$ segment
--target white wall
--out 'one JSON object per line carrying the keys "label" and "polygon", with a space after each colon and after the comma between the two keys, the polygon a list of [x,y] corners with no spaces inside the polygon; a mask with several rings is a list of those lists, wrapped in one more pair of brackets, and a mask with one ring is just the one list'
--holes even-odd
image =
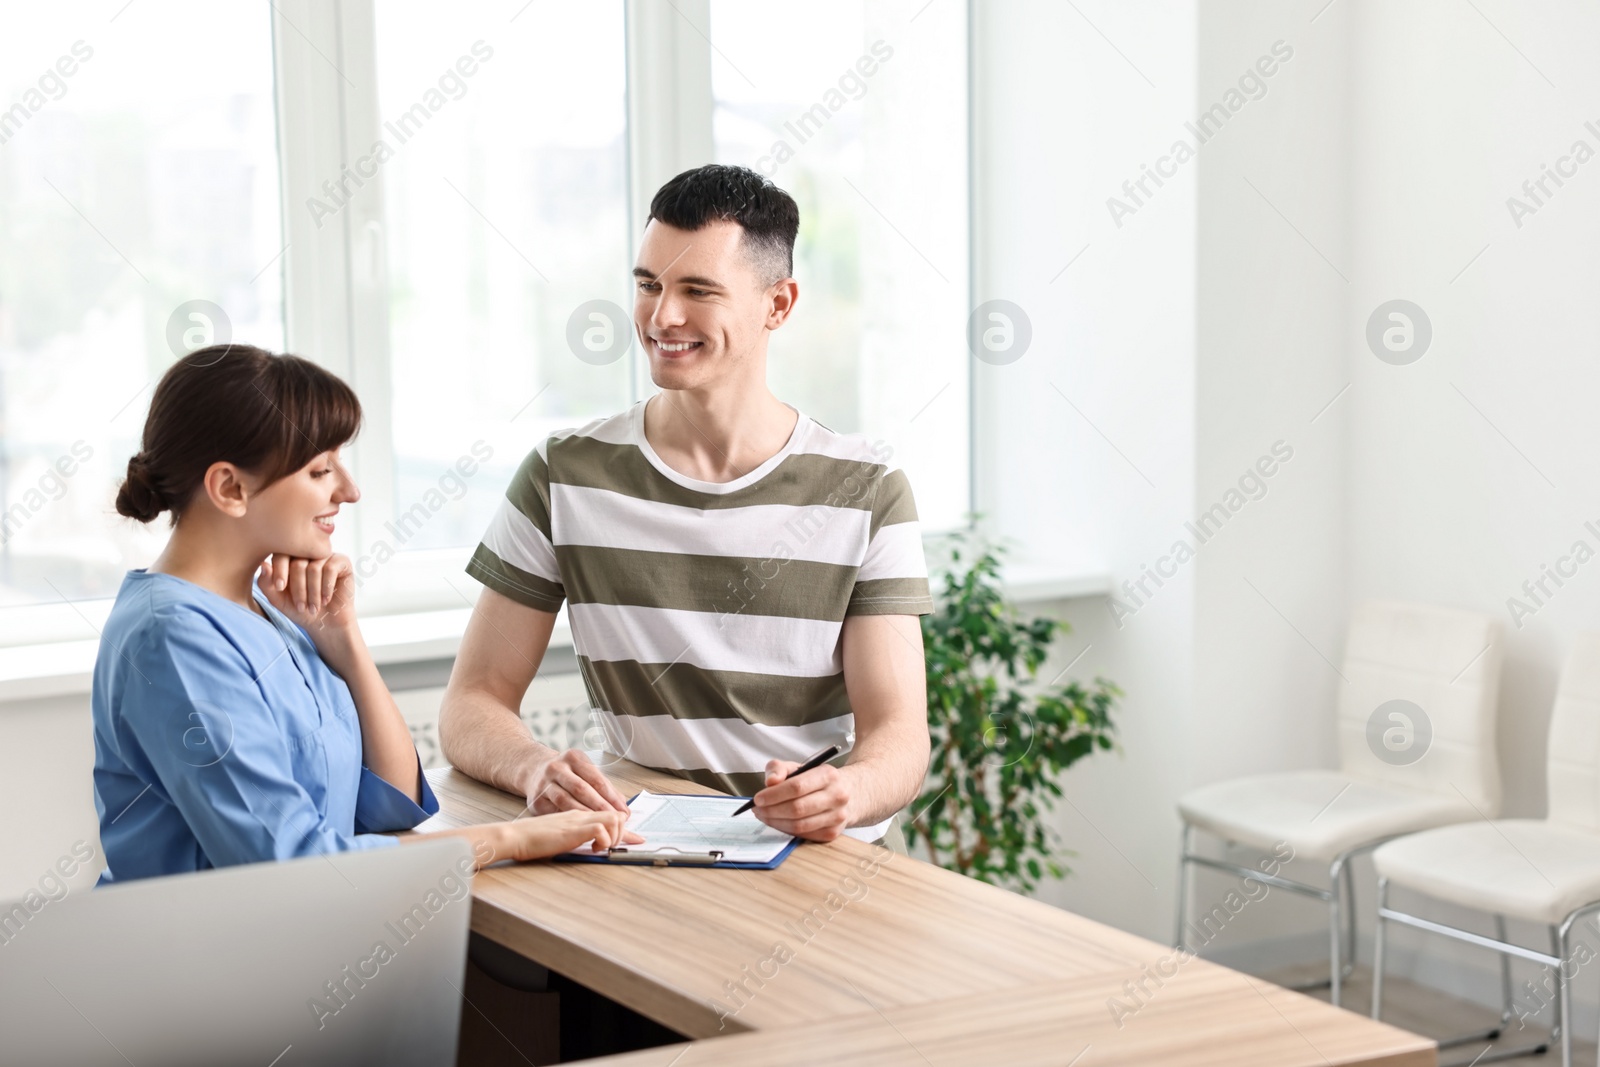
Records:
{"label": "white wall", "polygon": [[1399,5],[1361,4],[1353,86],[1359,137],[1351,202],[1356,320],[1381,301],[1402,295],[1420,304],[1434,323],[1433,347],[1417,364],[1395,368],[1370,357],[1353,322],[1347,336],[1355,384],[1350,395],[1350,510],[1352,595],[1384,591],[1492,612],[1508,631],[1501,734],[1509,813],[1534,816],[1544,812],[1544,743],[1557,672],[1574,631],[1600,625],[1600,567],[1584,568],[1518,629],[1505,603],[1580,538],[1598,544],[1582,525],[1600,517],[1600,469],[1591,461],[1600,437],[1593,411],[1600,384],[1596,331],[1600,269],[1593,242],[1600,219],[1600,162],[1592,162],[1518,229],[1504,202],[1580,137],[1600,151],[1600,138],[1582,128],[1585,119],[1600,119],[1600,80],[1594,76],[1589,47],[1600,32],[1600,11],[1576,2],[1486,9],[1506,35],[1564,90],[1552,89],[1494,28],[1441,1]]}
{"label": "white wall", "polygon": [[[1136,583],[1183,539],[1195,557],[1161,564],[1173,577],[1119,594],[1120,606],[1081,601],[1059,606],[1076,629],[1047,678],[1088,647],[1072,674],[1110,677],[1127,691],[1118,717],[1123,752],[1080,763],[1068,776],[1057,828],[1077,854],[1073,879],[1041,888],[1043,898],[1163,942],[1172,936],[1178,795],[1203,781],[1286,766],[1331,765],[1334,673],[1273,608],[1335,658],[1343,622],[1343,427],[1336,408],[1321,412],[1342,386],[1344,283],[1244,181],[1248,179],[1343,261],[1345,123],[1341,89],[1347,49],[1345,18],[1332,12],[1307,30],[1305,14],[1270,5],[1081,5],[1083,12],[1043,3],[981,6],[979,233],[984,239],[978,299],[1011,298],[1032,312],[1036,348],[1013,365],[979,368],[980,399],[997,413],[985,505],[1026,555],[1095,560],[1121,582]],[[1184,528],[1281,440],[1293,451],[1254,499],[1203,545]],[[1282,39],[1294,53],[1205,144],[1185,127]],[[1227,941],[1302,930],[1317,918],[1292,902],[1235,925]],[[1149,182],[1137,202],[1122,189],[1181,140],[1198,151],[1158,188]],[[1106,201],[1113,195],[1136,210],[1114,219]],[[1049,280],[1087,243],[1088,250],[1052,284]],[[1039,70],[1054,72],[1043,102]]]}
{"label": "white wall", "polygon": [[[1185,2],[1079,5],[1125,58],[1068,5],[1042,2],[978,5],[977,188],[978,300],[1010,299],[1028,312],[1034,332],[1032,348],[1013,364],[977,367],[977,393],[991,433],[979,466],[980,505],[1025,556],[1092,565],[1130,578],[1188,517],[1194,494],[1194,408],[1195,190],[1192,166],[1118,229],[1104,202],[1172,139],[1192,113],[1195,88],[1194,7]],[[1059,817],[1064,838],[1077,853],[1074,878],[1042,888],[1042,898],[1147,936],[1168,937],[1176,824],[1172,803],[1185,769],[1192,723],[1193,576],[1168,584],[1119,631],[1101,599],[1064,605],[1075,628],[1047,679],[1082,651],[1074,676],[1104,674],[1128,691],[1118,719],[1124,754],[1098,757],[1073,769]]]}
{"label": "white wall", "polygon": [[[1199,154],[1196,445],[1198,515],[1220,502],[1238,509],[1199,551],[1195,563],[1195,731],[1179,790],[1239,775],[1336,764],[1333,712],[1345,623],[1345,348],[1341,340],[1348,308],[1348,7],[1254,2],[1200,4],[1198,112],[1220,103],[1239,107]],[[1212,948],[1256,967],[1326,954],[1326,912],[1313,903],[1284,894],[1241,915]],[[1222,875],[1196,874],[1196,902],[1204,911],[1232,886]],[[1327,874],[1306,864],[1292,876],[1323,885]]]}
{"label": "white wall", "polygon": [[1329,10],[1312,25],[1300,5],[1253,2],[1200,5],[1199,109],[1221,102],[1258,63],[1274,72],[1199,154],[1196,442],[1197,515],[1219,502],[1243,504],[1196,555],[1196,726],[1189,772],[1190,783],[1329,761],[1333,749],[1332,709],[1337,675],[1323,657],[1337,662],[1344,624],[1344,398],[1334,401],[1346,383],[1341,339],[1347,306],[1346,163],[1349,145],[1344,74],[1348,42],[1343,10]]}
{"label": "white wall", "polygon": [[[1592,62],[1592,44],[1600,35],[1600,11],[1570,0],[1533,5],[1479,4],[1482,13],[1445,0],[1393,4],[1355,3],[1350,97],[1355,130],[1350,207],[1352,306],[1345,337],[1350,373],[1347,464],[1350,597],[1397,595],[1497,614],[1506,629],[1499,737],[1508,815],[1545,814],[1545,742],[1558,670],[1575,632],[1600,626],[1600,565],[1585,566],[1518,629],[1505,602],[1581,538],[1600,548],[1582,523],[1600,517],[1600,475],[1591,459],[1600,435],[1592,410],[1600,388],[1596,325],[1600,272],[1592,238],[1600,229],[1600,162],[1591,161],[1518,228],[1505,201],[1581,138],[1600,151],[1600,139],[1582,124],[1600,117],[1600,81]],[[1435,340],[1421,360],[1408,366],[1386,366],[1361,341],[1366,317],[1378,303],[1398,297],[1416,301],[1431,317]],[[1592,1028],[1597,982],[1587,973],[1578,987],[1581,1027]],[[1433,964],[1419,972],[1442,985],[1458,979],[1453,969]],[[1528,945],[1544,945],[1542,931],[1512,928]],[[1482,953],[1456,956],[1487,967]],[[1430,957],[1444,958],[1436,941],[1429,941]]]}

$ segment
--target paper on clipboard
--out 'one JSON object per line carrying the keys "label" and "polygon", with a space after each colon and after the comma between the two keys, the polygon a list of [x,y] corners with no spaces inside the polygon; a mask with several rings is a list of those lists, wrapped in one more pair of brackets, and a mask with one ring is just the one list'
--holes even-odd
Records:
{"label": "paper on clipboard", "polygon": [[[687,854],[702,854],[719,850],[722,862],[766,864],[777,858],[793,841],[791,835],[776,830],[759,821],[752,810],[736,817],[731,814],[747,799],[738,797],[654,794],[644,790],[632,799],[627,827],[646,838],[644,844],[626,846],[635,850],[675,850]],[[602,855],[586,845],[568,854],[577,856]]]}

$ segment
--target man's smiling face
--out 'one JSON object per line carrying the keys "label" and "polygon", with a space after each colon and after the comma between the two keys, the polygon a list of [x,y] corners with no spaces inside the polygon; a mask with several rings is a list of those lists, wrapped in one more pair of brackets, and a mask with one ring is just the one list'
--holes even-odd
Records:
{"label": "man's smiling face", "polygon": [[744,239],[744,229],[733,221],[714,221],[692,232],[652,219],[645,230],[636,268],[634,322],[638,338],[649,359],[652,381],[661,389],[693,389],[742,372],[765,370],[761,364],[768,330],[774,327],[775,297],[782,283],[767,284]]}

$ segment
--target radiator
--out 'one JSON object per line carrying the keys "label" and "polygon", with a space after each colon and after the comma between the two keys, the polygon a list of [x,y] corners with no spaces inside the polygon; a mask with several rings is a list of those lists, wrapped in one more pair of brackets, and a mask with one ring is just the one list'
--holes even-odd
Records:
{"label": "radiator", "polygon": [[[605,747],[603,731],[593,711],[580,675],[572,672],[536,677],[525,696],[520,712],[522,720],[535,739],[559,751],[571,748],[600,749]],[[447,765],[439,742],[438,716],[445,689],[438,687],[393,692],[393,696],[411,731],[424,769]]]}

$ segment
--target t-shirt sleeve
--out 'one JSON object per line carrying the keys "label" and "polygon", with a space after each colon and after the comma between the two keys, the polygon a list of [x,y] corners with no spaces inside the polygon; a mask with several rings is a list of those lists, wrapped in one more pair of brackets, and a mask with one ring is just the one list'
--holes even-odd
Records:
{"label": "t-shirt sleeve", "polygon": [[528,607],[552,613],[558,611],[566,597],[552,543],[550,511],[550,485],[547,441],[531,452],[519,466],[492,521],[466,567],[466,572],[484,585]]}
{"label": "t-shirt sleeve", "polygon": [[893,614],[912,615],[930,614],[933,609],[920,529],[910,483],[901,469],[891,469],[881,478],[873,500],[868,546],[845,615]]}
{"label": "t-shirt sleeve", "polygon": [[292,744],[253,679],[247,658],[208,620],[198,615],[178,615],[129,660],[135,671],[120,703],[119,727],[133,742],[212,864],[217,867],[395,845],[397,840],[379,835],[345,833],[329,824],[293,770]]}

